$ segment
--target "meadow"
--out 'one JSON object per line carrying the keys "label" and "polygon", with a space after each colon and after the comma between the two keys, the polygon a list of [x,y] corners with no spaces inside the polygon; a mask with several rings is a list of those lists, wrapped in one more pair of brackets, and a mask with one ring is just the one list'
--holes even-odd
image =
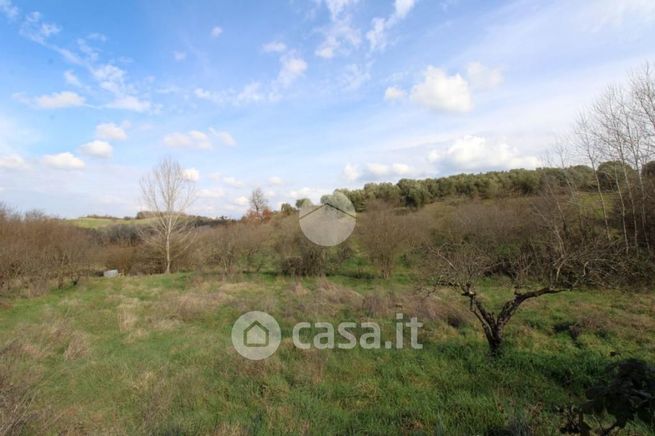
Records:
{"label": "meadow", "polygon": [[[632,357],[655,361],[655,294],[579,289],[526,302],[506,330],[507,348],[500,357],[490,359],[483,335],[463,296],[445,287],[427,295],[402,270],[389,280],[348,275],[294,278],[265,273],[244,274],[228,279],[211,271],[116,278],[84,278],[76,285],[35,297],[3,299],[0,314],[0,382],[3,394],[0,421],[0,433],[14,434],[422,434],[461,435],[486,434],[558,434],[562,421],[557,408],[583,400],[585,390],[611,361]],[[377,321],[387,335],[392,335],[395,312],[418,317],[424,324],[418,335],[424,349],[378,350],[301,350],[293,347],[289,331],[297,321]],[[234,351],[229,334],[236,317],[249,310],[264,310],[275,317],[283,329],[283,341],[276,354],[262,361],[248,361]],[[480,286],[486,303],[497,306],[512,294],[502,279],[486,279]],[[641,424],[631,423],[622,434],[654,434]]]}

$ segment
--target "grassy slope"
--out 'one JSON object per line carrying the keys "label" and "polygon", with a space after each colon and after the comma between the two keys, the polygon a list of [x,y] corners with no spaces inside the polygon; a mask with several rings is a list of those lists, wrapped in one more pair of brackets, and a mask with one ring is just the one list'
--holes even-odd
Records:
{"label": "grassy slope", "polygon": [[[38,298],[13,300],[7,307],[0,307],[0,380],[22,389],[17,398],[35,398],[26,408],[29,432],[120,433],[313,433],[402,433],[481,434],[493,427],[527,421],[542,434],[556,434],[559,421],[554,407],[580,398],[584,388],[610,360],[610,351],[621,351],[622,357],[637,356],[655,361],[654,296],[604,292],[575,292],[547,297],[527,303],[508,327],[509,348],[503,358],[491,362],[486,356],[486,345],[459,296],[446,290],[425,301],[401,278],[392,283],[342,277],[305,280],[300,288],[287,279],[258,274],[233,283],[220,281],[215,275],[176,275],[87,280],[76,288],[55,292]],[[230,346],[231,323],[246,310],[264,310],[276,316],[287,339],[295,321],[375,319],[390,336],[396,307],[406,314],[416,313],[426,324],[420,336],[424,350],[296,350],[286,338],[276,354],[262,363],[242,359]],[[563,321],[579,321],[584,331],[575,341],[566,333],[553,334],[553,325]],[[509,294],[490,282],[484,291],[498,302]]]}
{"label": "grassy slope", "polygon": [[119,224],[128,224],[137,223],[141,220],[125,220],[121,219],[101,218],[83,217],[70,220],[71,223],[79,227],[93,229],[105,227],[112,225]]}

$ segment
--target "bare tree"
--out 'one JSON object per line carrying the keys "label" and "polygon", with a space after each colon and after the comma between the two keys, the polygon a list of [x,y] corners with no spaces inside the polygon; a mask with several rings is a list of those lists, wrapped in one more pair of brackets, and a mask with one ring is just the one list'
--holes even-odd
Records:
{"label": "bare tree", "polygon": [[163,257],[165,267],[164,272],[170,274],[172,262],[190,247],[194,239],[194,231],[187,218],[186,211],[195,199],[195,184],[186,177],[180,164],[170,158],[163,160],[147,175],[141,180],[142,202],[153,214],[149,233],[144,235],[144,240]]}
{"label": "bare tree", "polygon": [[[652,240],[650,229],[655,218],[647,205],[651,202],[652,190],[643,176],[643,169],[655,156],[655,77],[649,64],[645,64],[641,69],[632,74],[626,86],[613,85],[609,87],[590,109],[580,117],[574,129],[575,139],[580,149],[596,171],[599,195],[603,209],[604,220],[608,223],[602,189],[613,191],[616,205],[616,210],[620,215],[621,229],[625,252],[645,248],[646,252],[652,255],[654,241]],[[602,186],[600,178],[611,182],[610,186]],[[607,231],[609,240],[612,232]]]}
{"label": "bare tree", "polygon": [[268,202],[261,188],[256,188],[251,194],[249,200],[250,208],[246,216],[249,221],[257,221],[261,222],[265,221],[270,218],[271,212],[269,207]]}
{"label": "bare tree", "polygon": [[592,127],[586,114],[581,114],[576,123],[574,129],[573,140],[577,147],[579,152],[587,159],[594,173],[598,197],[600,201],[601,205],[606,234],[608,241],[611,240],[610,228],[605,197],[603,193],[599,178],[598,167],[600,163],[600,153],[594,141]]}

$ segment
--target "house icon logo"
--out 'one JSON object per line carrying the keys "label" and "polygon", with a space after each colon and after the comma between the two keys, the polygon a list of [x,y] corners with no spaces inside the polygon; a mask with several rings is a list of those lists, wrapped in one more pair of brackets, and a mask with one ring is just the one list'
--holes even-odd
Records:
{"label": "house icon logo", "polygon": [[243,343],[248,347],[265,347],[269,345],[270,341],[270,334],[267,328],[261,323],[256,319],[251,325],[244,330],[244,334]]}
{"label": "house icon logo", "polygon": [[243,356],[251,360],[261,360],[271,356],[277,349],[281,341],[281,331],[278,323],[272,316],[264,312],[258,311],[251,311],[240,316],[235,322],[232,328],[232,342],[236,351]]}

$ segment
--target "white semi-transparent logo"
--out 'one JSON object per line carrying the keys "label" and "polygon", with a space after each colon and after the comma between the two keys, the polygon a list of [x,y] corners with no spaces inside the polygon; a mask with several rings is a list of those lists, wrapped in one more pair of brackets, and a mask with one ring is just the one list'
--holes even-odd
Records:
{"label": "white semi-transparent logo", "polygon": [[[340,323],[335,327],[332,323],[324,322],[299,322],[292,328],[292,342],[296,348],[306,350],[311,348],[320,349],[352,349],[358,347],[365,349],[402,349],[408,345],[413,349],[422,349],[423,345],[418,342],[418,331],[423,325],[414,317],[406,319],[402,313],[396,313],[393,340],[382,340],[382,330],[377,323],[368,321],[359,323],[349,321]],[[235,348],[242,356],[252,360],[261,360],[271,356],[277,349],[281,341],[281,330],[275,319],[265,312],[253,311],[245,314],[238,318],[232,329],[232,341]]]}
{"label": "white semi-transparent logo", "polygon": [[301,229],[305,236],[311,241],[318,245],[326,247],[335,246],[345,241],[352,233],[356,224],[356,214],[354,206],[346,196],[342,193],[337,191],[334,194],[326,196],[321,199],[321,205],[314,205],[307,201],[301,205],[299,212],[299,221]]}
{"label": "white semi-transparent logo", "polygon": [[232,328],[232,343],[237,352],[243,356],[251,360],[261,360],[273,355],[281,343],[281,331],[278,323],[272,316],[264,312],[258,311],[251,311],[240,316],[234,324]]}

